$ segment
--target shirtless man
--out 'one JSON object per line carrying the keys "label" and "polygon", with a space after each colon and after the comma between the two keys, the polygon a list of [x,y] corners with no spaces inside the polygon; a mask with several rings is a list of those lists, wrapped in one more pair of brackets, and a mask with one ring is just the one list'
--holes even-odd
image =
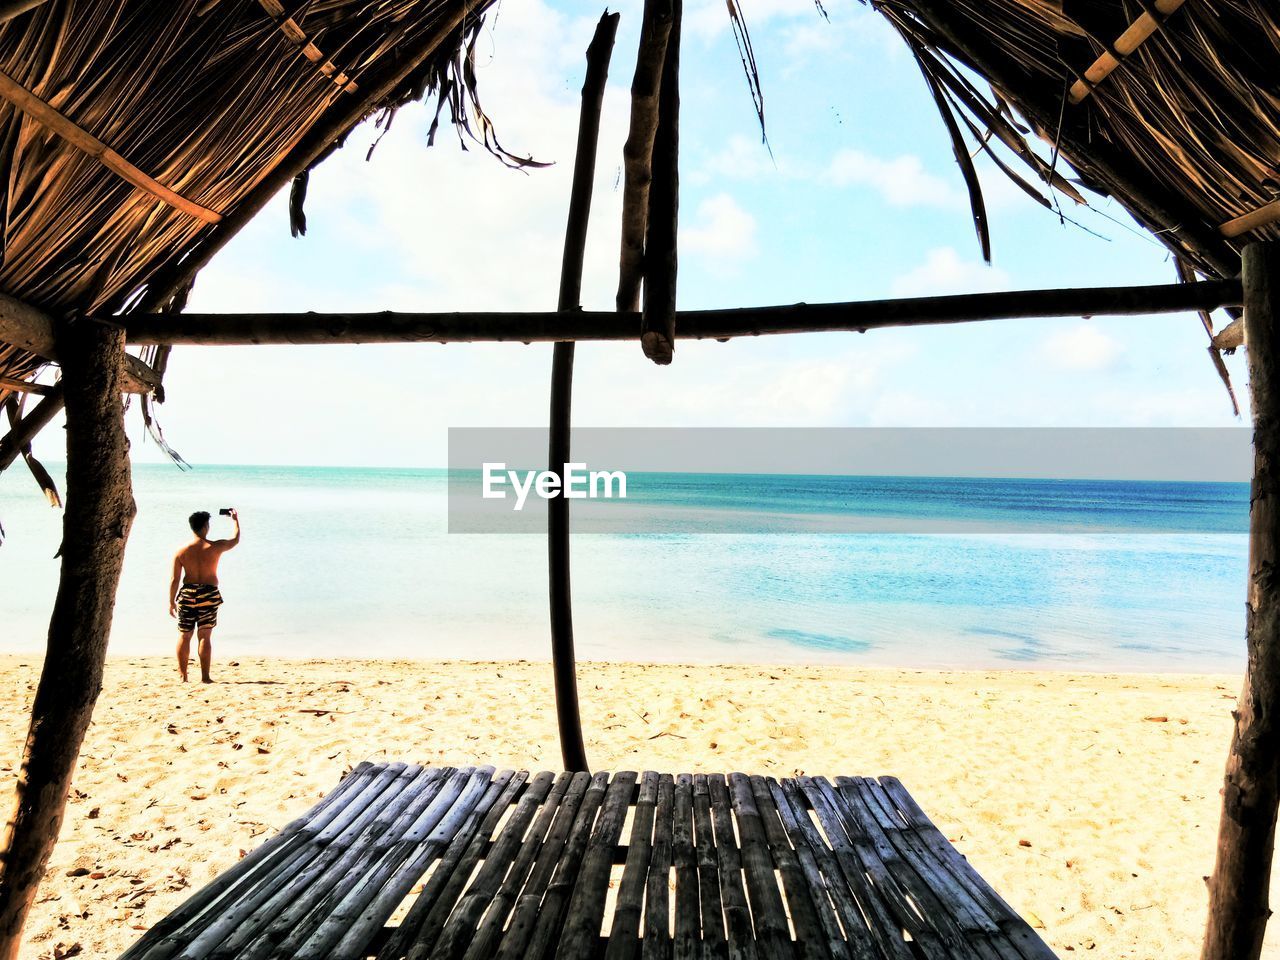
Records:
{"label": "shirtless man", "polygon": [[208,540],[210,513],[203,511],[194,512],[188,519],[195,538],[175,555],[169,594],[169,613],[178,620],[180,636],[177,652],[179,670],[183,683],[188,681],[188,663],[192,633],[198,632],[198,652],[203,683],[211,683],[210,669],[212,656],[211,635],[217,621],[217,611],[223,601],[218,588],[218,564],[223,554],[240,542],[240,526],[237,512],[233,509],[229,514],[235,525],[233,538],[222,540]]}

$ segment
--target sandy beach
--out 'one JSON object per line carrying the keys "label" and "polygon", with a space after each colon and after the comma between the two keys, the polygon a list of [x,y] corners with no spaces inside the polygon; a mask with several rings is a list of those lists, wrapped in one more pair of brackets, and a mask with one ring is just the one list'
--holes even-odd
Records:
{"label": "sandy beach", "polygon": [[[1221,774],[1239,680],[1223,676],[1092,675],[1039,672],[931,672],[802,667],[691,667],[600,663],[582,665],[580,684],[589,755],[597,768],[898,775],[951,840],[1062,955],[1091,950],[1110,958],[1177,958],[1197,955],[1205,908],[1204,876],[1212,866]],[[169,658],[113,659],[83,753],[62,836],[30,922],[22,960],[82,956],[112,958],[191,893],[314,802],[359,761],[393,759],[442,764],[486,763],[532,769],[559,769],[549,666],[538,661],[509,663],[239,660],[218,664],[216,685],[180,685]],[[14,777],[39,668],[38,656],[0,656],[1,774]]]}

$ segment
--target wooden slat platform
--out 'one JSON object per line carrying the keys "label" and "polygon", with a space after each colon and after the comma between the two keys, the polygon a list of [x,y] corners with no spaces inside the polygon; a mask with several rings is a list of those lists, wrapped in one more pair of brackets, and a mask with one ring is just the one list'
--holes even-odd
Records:
{"label": "wooden slat platform", "polygon": [[494,772],[493,768],[428,768],[396,763],[359,766],[324,800],[152,928],[121,960],[428,960],[543,960],[549,958],[632,960],[1049,960],[1055,956],[1023,919],[970,867],[894,778],[781,779],[753,776]]}

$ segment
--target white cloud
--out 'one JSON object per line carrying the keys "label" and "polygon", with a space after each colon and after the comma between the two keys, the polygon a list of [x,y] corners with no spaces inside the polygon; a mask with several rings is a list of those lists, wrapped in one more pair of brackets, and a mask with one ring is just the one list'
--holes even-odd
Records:
{"label": "white cloud", "polygon": [[851,148],[838,151],[831,160],[826,173],[827,179],[836,186],[860,185],[872,188],[888,203],[895,206],[926,206],[952,208],[963,207],[967,202],[960,192],[948,181],[926,171],[920,158],[910,153],[886,159]]}
{"label": "white cloud", "polygon": [[722,193],[706,199],[699,205],[693,222],[681,231],[680,244],[683,251],[719,261],[725,266],[755,255],[756,222],[750,213],[742,209],[730,195]]}
{"label": "white cloud", "polygon": [[924,263],[894,279],[891,287],[893,295],[899,297],[913,297],[955,293],[979,292],[1006,289],[1009,285],[1009,277],[1003,270],[987,265],[979,260],[964,260],[953,247],[942,247],[929,250]]}
{"label": "white cloud", "polygon": [[815,357],[802,338],[784,337],[739,338],[725,344],[708,341],[679,341],[674,364],[658,368],[643,357],[638,344],[580,344],[575,370],[575,421],[584,426],[648,426],[658,423],[674,426],[826,426],[865,423],[867,410],[893,374],[917,354],[913,346],[889,339],[849,334],[842,341],[830,340],[833,349]]}
{"label": "white cloud", "polygon": [[[792,19],[819,20],[820,16],[811,0],[740,0],[743,16],[749,31],[755,32],[770,21],[781,19]],[[692,0],[683,8],[683,33],[705,40],[712,40],[730,29],[731,22],[725,0]]]}
{"label": "white cloud", "polygon": [[770,178],[793,178],[806,176],[805,168],[786,157],[771,156],[769,150],[757,137],[751,138],[738,134],[731,137],[724,147],[706,159],[697,173],[703,181],[722,177],[737,180],[750,180]]}
{"label": "white cloud", "polygon": [[1123,351],[1121,343],[1091,324],[1082,324],[1052,333],[1043,343],[1039,352],[1050,364],[1062,370],[1086,372],[1097,372],[1111,367]]}

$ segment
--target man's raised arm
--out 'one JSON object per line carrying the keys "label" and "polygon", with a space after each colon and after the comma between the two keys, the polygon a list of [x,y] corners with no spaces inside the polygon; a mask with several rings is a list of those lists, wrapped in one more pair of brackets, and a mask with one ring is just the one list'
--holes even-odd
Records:
{"label": "man's raised arm", "polygon": [[234,530],[233,537],[220,542],[224,549],[230,549],[236,546],[240,542],[241,534],[240,523],[237,510],[233,509],[229,512],[234,524]]}

